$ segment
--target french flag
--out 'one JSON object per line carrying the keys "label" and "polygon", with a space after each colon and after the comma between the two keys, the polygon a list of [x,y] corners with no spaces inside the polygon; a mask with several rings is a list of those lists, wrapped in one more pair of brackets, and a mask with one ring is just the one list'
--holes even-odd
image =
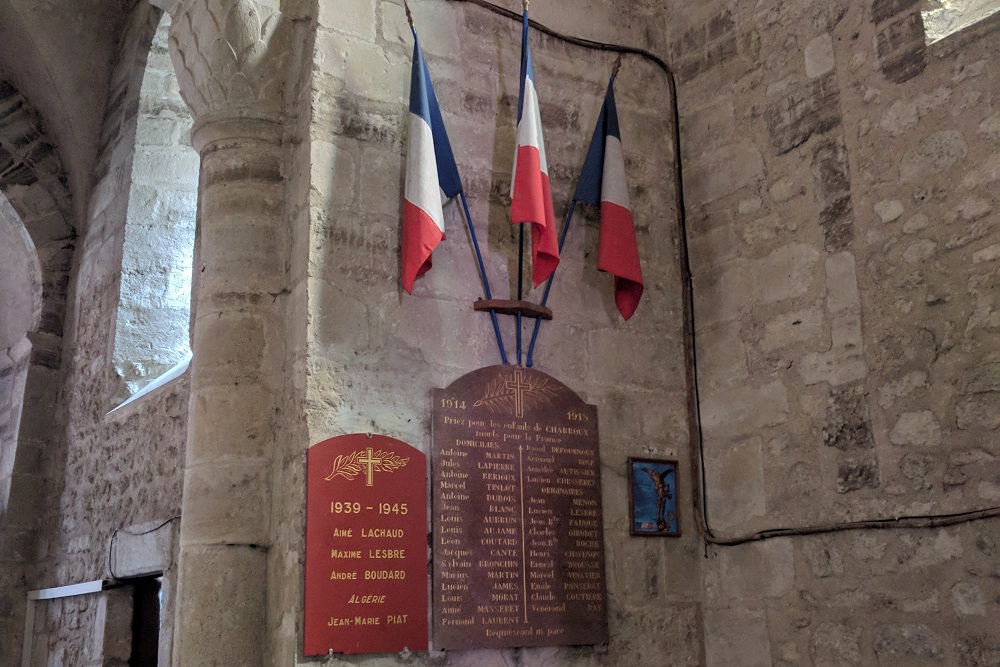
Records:
{"label": "french flag", "polygon": [[610,82],[573,200],[599,205],[601,210],[598,258],[598,269],[614,275],[615,304],[626,321],[634,314],[644,290],[637,243],[624,168],[624,160],[613,88],[614,74]]}
{"label": "french flag", "polygon": [[401,253],[401,280],[403,288],[412,294],[414,280],[431,268],[431,253],[445,237],[443,204],[460,193],[462,188],[452,149],[449,142],[424,57],[414,30],[415,41],[413,57],[409,108],[410,117],[403,211]]}
{"label": "french flag", "polygon": [[532,223],[532,279],[535,286],[541,284],[553,273],[559,262],[559,248],[539,109],[528,36],[528,12],[523,12],[521,74],[517,121],[517,147],[513,168],[511,219],[513,224]]}

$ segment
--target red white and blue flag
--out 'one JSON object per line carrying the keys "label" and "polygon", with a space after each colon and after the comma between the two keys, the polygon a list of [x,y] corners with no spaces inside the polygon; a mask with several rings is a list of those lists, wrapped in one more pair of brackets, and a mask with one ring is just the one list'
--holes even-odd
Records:
{"label": "red white and blue flag", "polygon": [[409,110],[410,116],[404,198],[401,250],[401,281],[405,290],[412,294],[414,280],[431,268],[431,253],[445,237],[443,203],[456,196],[462,191],[462,185],[423,54],[414,32],[415,42],[413,56]]}
{"label": "red white and blue flag", "polygon": [[532,279],[535,286],[541,284],[553,273],[559,262],[559,250],[537,93],[528,38],[528,15],[526,10],[523,15],[521,73],[517,121],[517,149],[515,154],[512,185],[511,221],[515,224],[530,223],[532,227]]}
{"label": "red white and blue flag", "polygon": [[629,196],[624,167],[624,160],[613,87],[614,79],[612,75],[573,200],[599,205],[601,210],[598,259],[598,269],[614,275],[615,304],[626,321],[634,314],[644,290],[633,218],[630,208]]}

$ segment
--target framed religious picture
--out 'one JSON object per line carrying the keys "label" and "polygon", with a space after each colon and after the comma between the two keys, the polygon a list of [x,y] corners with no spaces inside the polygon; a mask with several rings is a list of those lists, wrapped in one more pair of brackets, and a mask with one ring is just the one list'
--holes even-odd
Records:
{"label": "framed religious picture", "polygon": [[629,457],[628,463],[630,534],[634,536],[680,536],[677,487],[677,460],[642,459]]}

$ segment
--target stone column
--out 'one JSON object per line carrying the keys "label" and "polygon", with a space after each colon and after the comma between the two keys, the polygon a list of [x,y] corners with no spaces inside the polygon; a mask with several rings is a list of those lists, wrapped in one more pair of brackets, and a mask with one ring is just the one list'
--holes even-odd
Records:
{"label": "stone column", "polygon": [[192,335],[193,354],[188,438],[182,508],[174,655],[175,665],[263,665],[268,646],[265,625],[268,586],[267,557],[270,541],[271,473],[283,376],[288,245],[284,213],[282,100],[290,48],[289,24],[273,4],[246,0],[178,0],[172,11],[170,50],[182,93],[195,118],[192,140],[201,157]]}

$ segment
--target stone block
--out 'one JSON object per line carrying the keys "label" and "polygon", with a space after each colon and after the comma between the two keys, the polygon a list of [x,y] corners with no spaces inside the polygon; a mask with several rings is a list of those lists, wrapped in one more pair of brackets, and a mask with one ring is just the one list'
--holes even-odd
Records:
{"label": "stone block", "polygon": [[[590,367],[591,377],[596,381],[627,385],[633,385],[650,388],[660,386],[665,377],[681,377],[682,359],[667,353],[662,341],[645,333],[626,329],[602,329],[589,332],[587,342],[591,356]],[[622,359],[613,352],[622,349],[631,350],[628,359]]]}
{"label": "stone block", "polygon": [[270,538],[270,513],[261,510],[270,506],[269,472],[271,459],[257,460],[189,466],[185,471],[184,490],[184,514],[182,528],[183,544],[231,543],[241,545],[267,545]]}
{"label": "stone block", "polygon": [[861,628],[842,623],[824,622],[816,626],[811,632],[809,643],[809,653],[815,665],[862,665],[862,654],[860,646],[860,641],[862,633]]}
{"label": "stone block", "polygon": [[878,463],[874,456],[864,456],[850,457],[842,460],[838,465],[837,476],[837,493],[842,494],[860,490],[866,487],[876,488],[880,486]]}
{"label": "stone block", "polygon": [[774,303],[803,296],[809,292],[815,282],[819,253],[815,248],[804,244],[789,244],[779,248],[758,262],[754,268],[755,274],[753,278],[755,292],[763,303]]}
{"label": "stone block", "polygon": [[710,514],[710,525],[725,532],[734,528],[744,528],[753,518],[766,515],[766,499],[763,466],[762,443],[761,438],[753,438],[740,442],[727,442],[725,447],[711,446],[713,452],[710,460],[706,465],[707,506]]}
{"label": "stone block", "polygon": [[[490,318],[483,314],[464,309],[458,310],[453,303],[437,300],[431,301],[406,298],[402,300],[399,308],[387,312],[385,323],[390,348],[398,344],[416,354],[418,359],[426,363],[448,367],[455,367],[458,360],[469,360],[465,363],[484,365],[497,362],[497,348]],[[622,373],[627,372],[623,367],[618,367]],[[510,335],[507,339],[509,351]]]}
{"label": "stone block", "polygon": [[819,538],[806,541],[803,551],[814,577],[821,578],[838,577],[844,575],[844,563],[843,556],[830,539]]}
{"label": "stone block", "polygon": [[815,183],[814,196],[821,209],[819,219],[820,226],[823,231],[825,247],[828,252],[839,252],[847,249],[854,237],[851,194],[851,178],[847,158],[846,148],[841,138],[820,143],[813,151],[812,168]]}
{"label": "stone block", "polygon": [[908,395],[918,389],[927,387],[927,373],[924,371],[911,371],[895,382],[888,382],[880,387],[878,391],[878,403],[882,408],[887,410],[893,406],[897,399]]}
{"label": "stone block", "polygon": [[773,147],[780,156],[807,142],[811,136],[827,133],[841,124],[839,90],[835,75],[830,74],[800,86],[789,94],[773,103],[767,108],[765,116]]}
{"label": "stone block", "polygon": [[180,564],[178,606],[174,659],[176,664],[259,665],[264,652],[265,620],[267,605],[267,587],[260,584],[267,581],[267,551],[254,546],[238,545],[190,546],[182,550]]}
{"label": "stone block", "polygon": [[874,207],[875,213],[884,224],[896,220],[903,214],[904,210],[902,203],[897,200],[883,200],[876,203]]}
{"label": "stone block", "polygon": [[824,33],[810,41],[806,46],[804,54],[806,75],[812,78],[819,77],[833,70],[835,66],[835,57],[832,38],[829,33]]}
{"label": "stone block", "polygon": [[695,296],[695,310],[699,326],[705,326],[715,323],[737,319],[750,302],[753,287],[749,279],[749,268],[745,260],[737,260],[707,275],[701,280],[696,279]]}
{"label": "stone block", "polygon": [[994,153],[982,163],[969,170],[960,185],[961,189],[967,191],[1000,180],[1000,153]]}
{"label": "stone block", "polygon": [[[39,508],[44,506],[43,479],[39,474],[23,474],[14,472],[9,479],[9,497],[2,513],[5,527],[14,527],[30,529],[35,529],[40,517]],[[20,449],[26,444],[18,443]]]}
{"label": "stone block", "polygon": [[839,387],[832,389],[828,399],[825,422],[823,429],[824,444],[845,451],[874,449],[874,441],[866,396],[863,387],[859,385]]}
{"label": "stone block", "polygon": [[981,122],[977,130],[977,134],[984,136],[995,141],[1000,140],[1000,111],[988,117]]}
{"label": "stone block", "polygon": [[[358,209],[368,215],[402,216],[402,203],[404,195],[405,169],[405,158],[396,151],[380,151],[368,149],[365,153],[365,158],[358,166],[358,181],[357,185],[359,190]],[[446,226],[446,232],[457,233],[456,225],[452,225],[450,229]]]}
{"label": "stone block", "polygon": [[903,223],[903,232],[907,234],[915,234],[921,230],[926,229],[930,222],[926,215],[919,213]]}
{"label": "stone block", "polygon": [[903,253],[903,258],[907,263],[914,264],[922,264],[932,257],[935,253],[938,247],[937,243],[928,239],[924,239],[909,245]]}
{"label": "stone block", "polygon": [[976,264],[993,261],[1000,259],[1000,244],[995,244],[973,253],[973,263]]}
{"label": "stone block", "polygon": [[747,142],[740,142],[727,145],[700,155],[696,157],[687,175],[688,183],[686,188],[690,194],[691,202],[697,204],[705,204],[715,201],[760,181],[764,176],[764,164],[762,155],[754,144]]}
{"label": "stone block", "polygon": [[959,130],[940,130],[923,139],[917,147],[905,153],[900,162],[900,179],[905,182],[921,182],[929,176],[941,173],[953,166],[966,157],[968,150],[964,137]]}
{"label": "stone block", "polygon": [[940,424],[932,411],[918,411],[916,412],[905,412],[899,416],[889,435],[890,441],[894,444],[902,446],[906,445],[931,448],[940,446],[942,439],[942,433]]}
{"label": "stone block", "polygon": [[760,344],[762,349],[766,351],[771,351],[798,343],[805,343],[821,336],[823,332],[824,316],[822,309],[814,307],[808,309],[786,313],[775,317],[765,324],[765,332]]}
{"label": "stone block", "polygon": [[707,606],[705,610],[705,667],[730,667],[737,665],[744,667],[772,667],[772,661],[765,609],[761,601],[747,600],[722,607]]}
{"label": "stone block", "polygon": [[787,392],[783,384],[777,380],[761,386],[745,386],[717,392],[704,392],[701,406],[702,424],[706,434],[713,438],[724,438],[756,432],[758,429],[787,422],[789,409]]}
{"label": "stone block", "polygon": [[798,365],[799,373],[806,385],[812,385],[821,382],[827,382],[835,386],[862,379],[868,375],[868,367],[863,357],[859,356],[856,351],[848,351],[836,349],[828,352],[807,354],[803,357]]}
{"label": "stone block", "polygon": [[313,140],[310,153],[312,162],[310,179],[315,192],[312,199],[312,204],[325,211],[350,209],[355,203],[357,190],[356,179],[356,166],[360,156],[360,148],[350,141],[336,142]]}
{"label": "stone block", "polygon": [[375,42],[375,29],[376,23],[375,0],[333,0],[333,2],[321,5],[320,18],[321,31],[328,30],[336,30],[371,42]]}
{"label": "stone block", "polygon": [[260,372],[266,348],[269,342],[266,337],[266,329],[263,318],[249,313],[232,313],[225,316],[204,317],[203,324],[196,325],[193,348],[198,354],[197,372],[218,373],[235,377]]}
{"label": "stone block", "polygon": [[779,203],[783,203],[801,195],[805,194],[806,188],[787,176],[784,176],[770,185],[769,193],[773,200]]}
{"label": "stone block", "polygon": [[959,582],[952,587],[951,592],[952,605],[956,613],[960,616],[985,616],[986,612],[986,607],[982,590],[978,585],[970,582]]}
{"label": "stone block", "polygon": [[31,563],[35,559],[37,536],[34,528],[21,528],[10,526],[6,526],[0,539],[0,562]]}
{"label": "stone block", "polygon": [[881,662],[896,659],[914,660],[914,658],[940,661],[945,655],[944,645],[940,637],[928,626],[921,624],[891,625],[880,625],[875,627],[874,647],[875,653]]}
{"label": "stone block", "polygon": [[109,558],[114,575],[119,578],[135,577],[163,573],[172,567],[175,553],[175,543],[179,521],[172,520],[165,523],[161,520],[130,526],[116,532],[109,548],[110,552]]}
{"label": "stone block", "polygon": [[844,252],[829,256],[826,260],[825,265],[827,296],[826,306],[830,313],[838,313],[848,310],[856,311],[860,309],[860,300],[854,254]]}
{"label": "stone block", "polygon": [[112,665],[127,664],[132,652],[133,593],[130,588],[106,590],[98,594],[95,629],[95,639],[91,657],[95,662],[90,664]]}
{"label": "stone block", "polygon": [[708,105],[684,114],[681,118],[683,146],[691,148],[687,152],[704,150],[706,148],[731,142],[735,131],[735,117],[733,96],[729,95],[721,95],[714,98],[712,102]]}
{"label": "stone block", "polygon": [[976,428],[983,428],[989,430],[995,430],[1000,428],[1000,393],[984,393],[963,400],[956,407],[956,418],[958,428],[964,430]]}
{"label": "stone block", "polygon": [[846,311],[834,315],[831,319],[831,338],[833,350],[841,350],[848,354],[862,354],[862,339],[860,313],[856,311]]}
{"label": "stone block", "polygon": [[877,24],[895,16],[919,3],[919,0],[875,0],[872,5],[872,21]]}
{"label": "stone block", "polygon": [[980,481],[976,488],[976,496],[982,500],[989,502],[993,502],[1000,501],[1000,484],[984,481]]}
{"label": "stone block", "polygon": [[795,555],[792,540],[784,537],[732,547],[719,548],[713,567],[707,569],[705,576],[706,593],[710,601],[745,600],[766,597],[780,599],[795,590]]}
{"label": "stone block", "polygon": [[746,348],[741,338],[738,324],[732,320],[707,328],[699,333],[697,338],[699,367],[698,369],[699,381],[715,387],[730,386],[749,377]]}
{"label": "stone block", "polygon": [[875,49],[881,72],[892,83],[903,83],[923,72],[926,66],[925,51],[925,32],[920,12],[911,12],[893,20],[880,29],[875,39]]}

